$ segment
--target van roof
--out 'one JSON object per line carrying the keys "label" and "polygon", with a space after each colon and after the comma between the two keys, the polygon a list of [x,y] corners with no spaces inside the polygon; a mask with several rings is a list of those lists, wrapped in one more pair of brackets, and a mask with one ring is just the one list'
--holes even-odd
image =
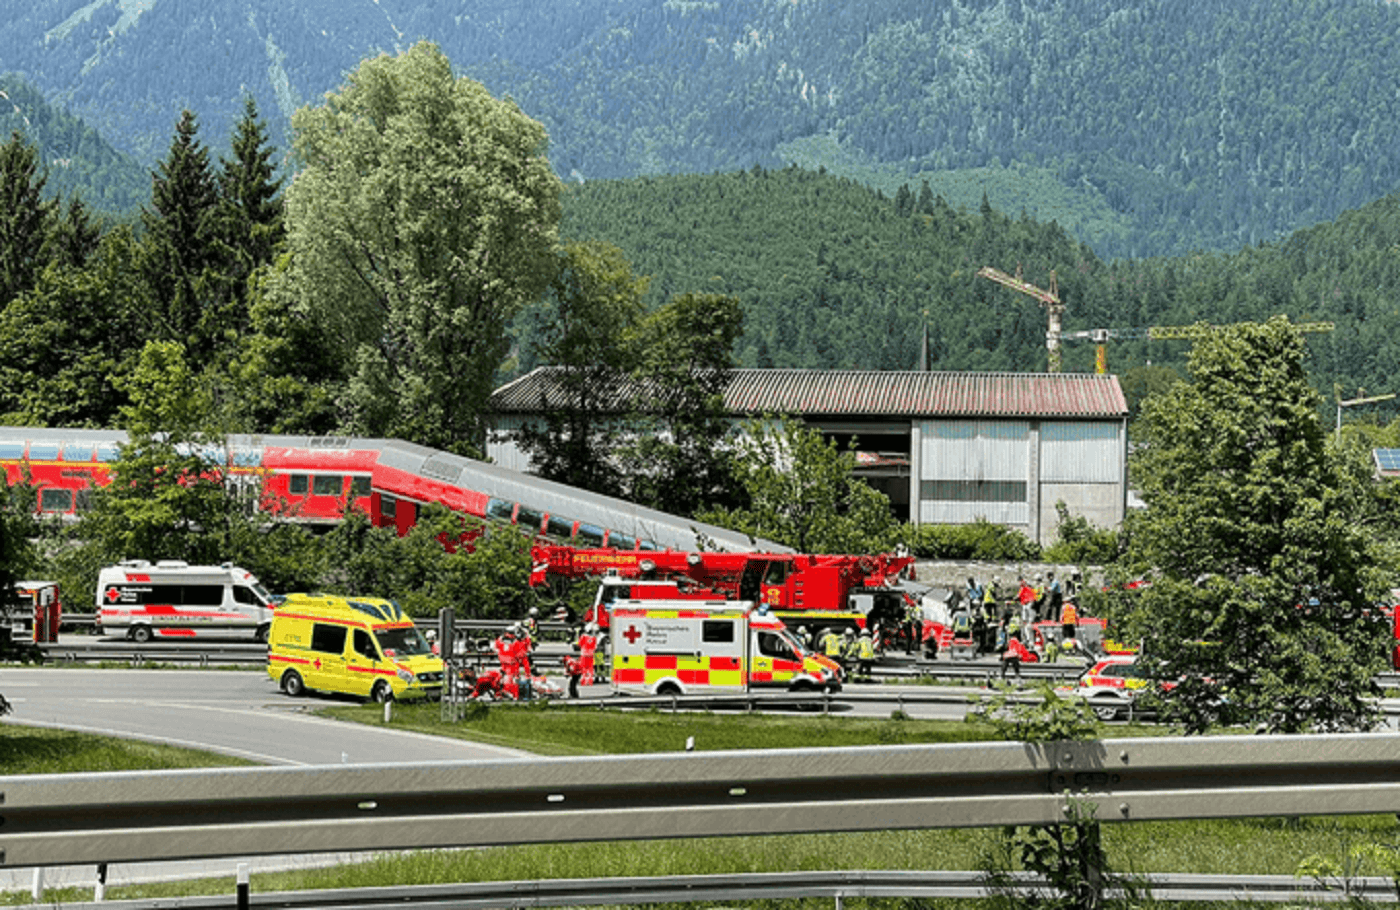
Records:
{"label": "van roof", "polygon": [[297,593],[288,595],[276,608],[279,612],[298,610],[310,611],[333,618],[368,620],[374,623],[397,623],[412,622],[412,618],[394,601],[382,598],[368,597],[349,598],[335,595],[314,595]]}

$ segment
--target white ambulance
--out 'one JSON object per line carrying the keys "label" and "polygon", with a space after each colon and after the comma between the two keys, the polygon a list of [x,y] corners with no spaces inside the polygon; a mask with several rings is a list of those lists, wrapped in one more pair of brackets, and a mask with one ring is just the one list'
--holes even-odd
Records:
{"label": "white ambulance", "polygon": [[612,602],[609,642],[612,687],[615,692],[657,695],[746,691],[755,687],[777,687],[796,691],[841,690],[841,669],[834,661],[806,650],[776,617],[745,601],[703,600],[649,600],[625,599]]}
{"label": "white ambulance", "polygon": [[127,560],[100,570],[96,591],[96,621],[100,632],[120,634],[140,644],[156,638],[183,639],[192,637],[245,636],[265,643],[273,614],[274,599],[250,572],[227,563],[219,566],[192,566],[183,561],[165,560],[152,563],[142,560]]}

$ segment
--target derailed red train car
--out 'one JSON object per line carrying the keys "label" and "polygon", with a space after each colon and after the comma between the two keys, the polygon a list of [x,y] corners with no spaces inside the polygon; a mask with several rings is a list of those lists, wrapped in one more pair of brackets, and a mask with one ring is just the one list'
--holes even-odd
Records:
{"label": "derailed red train car", "polygon": [[[404,535],[416,524],[421,507],[434,502],[466,516],[516,526],[528,535],[573,541],[581,545],[633,550],[698,549],[702,538],[721,549],[744,552],[760,549],[784,552],[785,548],[734,532],[400,440],[339,436],[233,435],[201,454],[223,469],[231,494],[245,497],[258,509],[281,520],[324,526],[334,525],[352,510],[367,515],[376,527],[393,527]],[[0,427],[0,463],[11,486],[26,482],[35,489],[35,512],[59,519],[76,520],[87,507],[91,490],[110,483],[112,466],[128,439],[124,431],[56,428]]]}

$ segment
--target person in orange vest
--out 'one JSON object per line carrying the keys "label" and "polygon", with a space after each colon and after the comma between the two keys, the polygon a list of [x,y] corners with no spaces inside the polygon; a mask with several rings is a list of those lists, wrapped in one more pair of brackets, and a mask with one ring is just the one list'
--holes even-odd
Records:
{"label": "person in orange vest", "polygon": [[1060,613],[1060,620],[1062,627],[1064,641],[1069,641],[1077,638],[1077,609],[1072,601],[1064,601]]}

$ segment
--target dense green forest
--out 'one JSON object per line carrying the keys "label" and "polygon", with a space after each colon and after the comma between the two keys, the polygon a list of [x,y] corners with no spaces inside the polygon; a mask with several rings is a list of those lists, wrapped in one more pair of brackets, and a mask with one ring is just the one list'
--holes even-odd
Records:
{"label": "dense green forest", "polygon": [[[1056,222],[1106,260],[1230,250],[1273,241],[1400,189],[1392,126],[1400,119],[1400,5],[1372,0],[1200,0],[871,0],[480,0],[467,7],[410,0],[251,0],[233,5],[200,0],[118,3],[107,0],[0,0],[7,31],[3,68],[21,76],[149,168],[158,159],[182,108],[198,113],[211,146],[222,147],[248,93],[258,102],[274,144],[286,150],[292,111],[317,101],[365,56],[400,50],[420,38],[438,42],[455,66],[545,125],[556,173],[572,181],[803,166],[857,179],[893,196],[899,185],[928,183],[953,206],[976,210],[984,192],[997,210]],[[102,186],[88,202],[101,209],[127,192]],[[40,139],[46,160],[69,157]]]}
{"label": "dense green forest", "polygon": [[81,195],[87,205],[96,210],[111,213],[130,213],[148,197],[150,190],[149,175],[133,158],[117,151],[89,125],[58,107],[45,102],[39,92],[24,80],[10,74],[0,76],[0,137],[7,138],[17,132],[42,151],[42,160],[49,173],[47,189],[58,196]]}
{"label": "dense green forest", "polygon": [[[1035,300],[976,276],[979,267],[1023,268],[1026,280],[1045,287],[1053,269],[1066,307],[1065,331],[1257,321],[1282,313],[1297,321],[1335,321],[1336,331],[1309,337],[1314,381],[1330,397],[1336,382],[1351,396],[1356,388],[1391,389],[1400,355],[1400,196],[1393,195],[1277,242],[1252,246],[1234,254],[1206,254],[1106,263],[1056,225],[1007,215],[987,204],[973,211],[953,207],[926,187],[904,187],[891,198],[848,179],[792,168],[769,172],[758,168],[736,173],[594,182],[571,188],[565,198],[564,236],[607,240],[621,247],[639,274],[652,276],[651,293],[656,300],[684,287],[736,295],[747,313],[746,330],[735,351],[742,365],[839,369],[913,369],[919,361],[924,318],[928,318],[932,369],[1037,371],[1046,369],[1044,312]],[[1108,350],[1109,366],[1138,392],[1162,366],[1184,371],[1188,342],[1114,339]],[[1084,341],[1065,347],[1065,370],[1092,371],[1094,346]]]}

